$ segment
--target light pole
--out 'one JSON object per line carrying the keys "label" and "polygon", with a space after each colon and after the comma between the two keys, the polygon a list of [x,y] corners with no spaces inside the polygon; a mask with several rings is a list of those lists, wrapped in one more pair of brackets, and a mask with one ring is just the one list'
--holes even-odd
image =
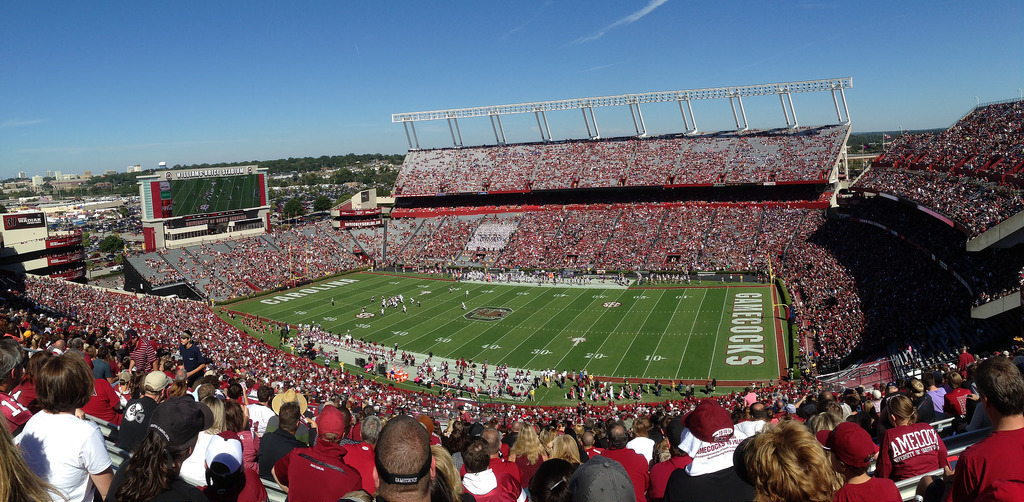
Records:
{"label": "light pole", "polygon": [[1019,99],[1024,99],[1024,90],[1021,89],[1023,88],[1018,88],[1017,91],[1019,95]]}
{"label": "light pole", "polygon": [[979,107],[980,107],[980,100],[978,96],[975,96],[976,102],[976,108]]}

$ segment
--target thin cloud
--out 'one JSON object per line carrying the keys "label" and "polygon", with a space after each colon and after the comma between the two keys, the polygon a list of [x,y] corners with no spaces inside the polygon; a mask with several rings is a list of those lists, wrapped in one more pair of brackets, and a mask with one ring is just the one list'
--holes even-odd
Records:
{"label": "thin cloud", "polygon": [[650,0],[646,6],[612,23],[592,35],[581,37],[572,42],[573,46],[593,41],[601,38],[609,31],[621,26],[631,24],[643,18],[668,1],[669,0]]}
{"label": "thin cloud", "polygon": [[502,39],[506,39],[510,36],[524,29],[531,23],[539,17],[543,11],[553,4],[553,0],[548,0],[539,8],[538,8],[528,20],[522,24],[515,27],[510,30],[502,36]]}
{"label": "thin cloud", "polygon": [[45,121],[45,119],[18,120],[16,119],[9,119],[0,123],[0,128],[9,128],[30,126],[39,124]]}
{"label": "thin cloud", "polygon": [[583,72],[590,72],[604,69],[615,66],[620,64],[622,63],[618,62],[616,63],[612,63],[601,65],[596,66],[585,69]]}

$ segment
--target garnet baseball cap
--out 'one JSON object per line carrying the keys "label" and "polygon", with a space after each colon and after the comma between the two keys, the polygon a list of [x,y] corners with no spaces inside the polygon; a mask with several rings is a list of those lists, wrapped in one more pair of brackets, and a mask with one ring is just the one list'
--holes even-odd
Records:
{"label": "garnet baseball cap", "polygon": [[684,418],[684,424],[697,439],[708,443],[725,442],[734,435],[733,423],[729,412],[715,402],[706,399]]}
{"label": "garnet baseball cap", "polygon": [[316,422],[318,434],[334,433],[344,437],[346,430],[345,415],[340,412],[333,406],[325,406],[320,416],[318,417]]}
{"label": "garnet baseball cap", "polygon": [[860,468],[868,466],[878,449],[867,432],[857,424],[850,422],[842,422],[829,435],[825,445],[826,449],[831,450],[846,465]]}
{"label": "garnet baseball cap", "polygon": [[684,417],[682,422],[686,427],[680,436],[679,449],[688,454],[694,461],[684,469],[691,477],[720,471],[733,467],[733,453],[746,434],[734,429],[730,414],[716,402],[703,401],[696,409]]}
{"label": "garnet baseball cap", "polygon": [[211,438],[205,453],[206,466],[209,472],[217,476],[224,477],[232,474],[238,471],[242,465],[243,459],[243,451],[241,441],[237,433],[230,431],[225,431]]}
{"label": "garnet baseball cap", "polygon": [[195,445],[200,432],[213,426],[214,420],[213,414],[210,408],[204,404],[197,402],[190,396],[178,396],[169,399],[157,405],[155,409],[149,427],[162,435],[171,449],[179,451],[185,450]]}

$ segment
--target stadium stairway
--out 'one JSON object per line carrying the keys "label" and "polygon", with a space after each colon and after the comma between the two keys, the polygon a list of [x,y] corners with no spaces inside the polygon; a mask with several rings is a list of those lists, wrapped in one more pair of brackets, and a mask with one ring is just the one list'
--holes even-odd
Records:
{"label": "stadium stairway", "polygon": [[275,244],[268,236],[269,235],[265,234],[260,236],[260,240],[261,238],[265,244],[274,250],[278,252],[282,252],[282,249]]}

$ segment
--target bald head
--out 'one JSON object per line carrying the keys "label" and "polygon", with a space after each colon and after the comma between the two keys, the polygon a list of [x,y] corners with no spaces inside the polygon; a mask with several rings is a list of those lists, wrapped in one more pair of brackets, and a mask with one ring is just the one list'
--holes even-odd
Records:
{"label": "bald head", "polygon": [[490,456],[496,456],[500,449],[501,433],[493,428],[489,427],[484,429],[481,436],[487,443],[487,451]]}
{"label": "bald head", "polygon": [[430,481],[435,474],[432,467],[429,475],[420,479],[414,484],[399,484],[389,482],[386,475],[378,471],[381,467],[391,476],[411,477],[420,471],[426,463],[431,462],[431,453],[429,445],[429,436],[425,428],[416,420],[407,416],[398,416],[388,422],[380,432],[375,449],[375,459],[379,465],[375,472],[378,478],[378,490],[381,497],[394,502],[404,502],[429,500]]}

